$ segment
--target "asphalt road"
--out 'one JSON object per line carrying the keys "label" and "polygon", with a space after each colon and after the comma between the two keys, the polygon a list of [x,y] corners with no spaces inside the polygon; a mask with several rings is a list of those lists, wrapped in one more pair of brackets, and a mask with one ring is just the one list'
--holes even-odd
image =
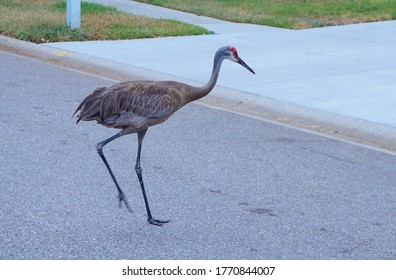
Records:
{"label": "asphalt road", "polygon": [[87,121],[76,125],[72,115],[80,101],[96,87],[110,85],[113,81],[0,52],[0,161],[0,259],[396,259],[396,157],[390,154],[313,134],[250,117],[206,107],[195,103],[185,107],[162,125],[149,129],[143,144],[142,159],[143,174],[154,218],[171,219],[170,223],[160,227],[147,224],[143,200],[134,170],[137,140],[135,135],[123,137],[109,144],[104,151],[135,213],[118,208],[117,193],[112,181],[95,150],[95,144],[117,132]]}

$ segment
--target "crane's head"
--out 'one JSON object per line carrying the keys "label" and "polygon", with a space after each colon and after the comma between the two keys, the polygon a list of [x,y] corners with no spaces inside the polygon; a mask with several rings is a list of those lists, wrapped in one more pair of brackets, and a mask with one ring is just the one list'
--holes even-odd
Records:
{"label": "crane's head", "polygon": [[231,46],[225,46],[227,47],[220,48],[217,53],[221,53],[222,54],[224,59],[228,59],[239,64],[243,66],[252,73],[255,74],[255,72],[239,57],[237,51],[235,47]]}

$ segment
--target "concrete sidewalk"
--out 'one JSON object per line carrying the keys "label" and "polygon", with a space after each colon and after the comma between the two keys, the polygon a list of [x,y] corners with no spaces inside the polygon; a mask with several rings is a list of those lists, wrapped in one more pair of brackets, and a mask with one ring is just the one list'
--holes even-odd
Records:
{"label": "concrete sidewalk", "polygon": [[[162,38],[134,40],[49,43],[48,47],[114,63],[121,67],[137,67],[146,73],[152,71],[152,75],[142,75],[154,79],[161,79],[160,72],[187,81],[202,85],[208,80],[212,66],[213,55],[218,48],[225,45],[234,45],[245,62],[255,70],[255,76],[236,64],[224,62],[218,83],[219,88],[232,89],[228,95],[239,94],[238,106],[243,103],[253,107],[258,106],[260,110],[276,107],[282,114],[291,113],[311,119],[319,119],[325,123],[336,123],[330,130],[335,130],[335,134],[345,134],[340,127],[364,132],[362,138],[368,132],[376,135],[368,144],[361,139],[357,141],[371,145],[383,137],[387,139],[386,143],[380,143],[376,146],[383,147],[395,144],[396,113],[394,109],[396,102],[396,36],[395,38],[396,21],[392,21],[321,28],[296,31],[248,24],[237,24],[125,0],[107,1],[100,0],[89,1],[115,6],[125,11],[146,16],[176,19],[202,26],[215,33],[212,35]],[[315,122],[310,125],[298,125],[311,130]],[[357,138],[349,135],[343,138]],[[228,96],[223,89],[223,96]],[[278,115],[277,121],[283,117]]]}

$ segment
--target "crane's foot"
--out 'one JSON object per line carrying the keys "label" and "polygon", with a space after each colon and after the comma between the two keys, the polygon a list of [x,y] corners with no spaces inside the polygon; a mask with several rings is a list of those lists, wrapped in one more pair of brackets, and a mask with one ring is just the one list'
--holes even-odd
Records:
{"label": "crane's foot", "polygon": [[160,220],[154,219],[151,217],[149,217],[148,220],[149,223],[153,225],[162,226],[164,224],[169,222],[171,220]]}
{"label": "crane's foot", "polygon": [[133,212],[129,206],[129,205],[123,193],[121,193],[118,195],[119,203],[119,208],[123,207],[122,206],[122,203],[123,201],[127,209],[130,213],[134,213]]}

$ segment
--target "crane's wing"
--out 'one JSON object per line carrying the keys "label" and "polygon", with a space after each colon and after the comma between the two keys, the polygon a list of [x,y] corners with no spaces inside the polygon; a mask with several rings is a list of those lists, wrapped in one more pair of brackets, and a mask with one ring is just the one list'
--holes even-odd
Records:
{"label": "crane's wing", "polygon": [[139,128],[148,125],[152,125],[160,123],[164,121],[177,110],[182,106],[180,88],[181,84],[174,82],[135,81],[137,82],[129,82],[119,83],[109,87],[98,88],[92,93],[80,104],[75,113],[79,112],[77,123],[81,120],[88,121],[95,120],[104,125],[116,128],[122,128],[132,126]]}
{"label": "crane's wing", "polygon": [[180,95],[176,89],[169,84],[162,82],[141,82],[129,82],[118,84],[108,88],[105,95],[102,98],[100,113],[101,118],[105,125],[116,127],[121,127],[132,126],[139,128],[145,125],[150,125],[149,122],[156,118],[155,123],[159,123],[165,120],[177,110],[181,105]]}

